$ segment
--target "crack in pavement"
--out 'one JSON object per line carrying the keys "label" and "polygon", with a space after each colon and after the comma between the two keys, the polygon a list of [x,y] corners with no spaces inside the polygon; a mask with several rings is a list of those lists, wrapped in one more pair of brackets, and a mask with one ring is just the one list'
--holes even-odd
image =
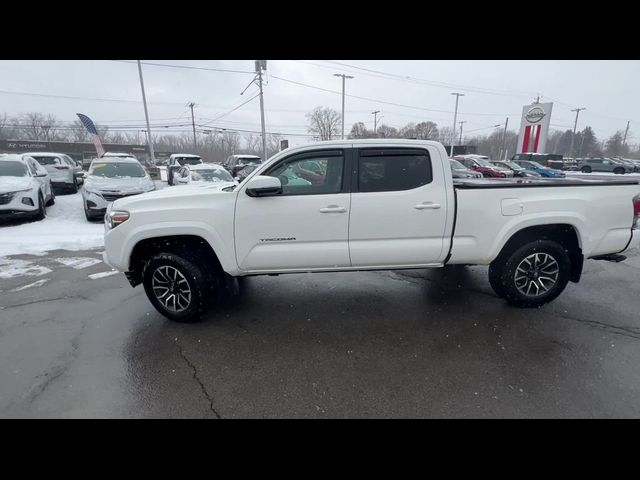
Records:
{"label": "crack in pavement", "polygon": [[45,376],[45,380],[33,386],[27,396],[27,398],[31,403],[43,394],[50,384],[63,375],[69,368],[71,364],[76,357],[79,346],[79,340],[84,332],[87,323],[83,323],[80,330],[71,340],[71,351],[67,351],[63,356],[62,362],[57,365],[55,365],[42,374],[37,376],[36,380]]}
{"label": "crack in pavement", "polygon": [[186,363],[190,366],[193,371],[193,375],[192,377],[199,385],[204,395],[207,399],[209,403],[209,409],[213,412],[217,419],[223,418],[219,414],[214,407],[213,403],[213,399],[207,390],[204,384],[200,379],[197,374],[197,369],[195,365],[190,361],[184,353],[182,348],[179,343],[175,341],[177,347],[180,355]]}
{"label": "crack in pavement", "polygon": [[49,302],[73,298],[78,298],[82,300],[89,300],[89,298],[78,295],[66,295],[64,296],[44,299],[34,300],[28,302],[17,304],[0,306],[1,309],[15,308],[23,306],[33,305],[33,304]]}

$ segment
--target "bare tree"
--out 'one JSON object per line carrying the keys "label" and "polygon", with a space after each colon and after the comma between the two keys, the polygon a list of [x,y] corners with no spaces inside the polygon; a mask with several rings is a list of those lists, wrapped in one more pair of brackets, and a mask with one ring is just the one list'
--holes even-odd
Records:
{"label": "bare tree", "polygon": [[372,133],[368,131],[364,123],[362,122],[358,122],[353,124],[351,131],[347,137],[351,139],[360,138],[370,138],[372,135]]}
{"label": "bare tree", "polygon": [[319,136],[321,140],[330,140],[335,137],[340,133],[341,123],[341,116],[339,112],[330,108],[318,106],[311,112],[306,115],[308,122],[308,132],[313,134]]}
{"label": "bare tree", "polygon": [[382,124],[384,125],[380,125],[377,129],[377,135],[375,136],[382,138],[398,138],[399,134],[398,129]]}

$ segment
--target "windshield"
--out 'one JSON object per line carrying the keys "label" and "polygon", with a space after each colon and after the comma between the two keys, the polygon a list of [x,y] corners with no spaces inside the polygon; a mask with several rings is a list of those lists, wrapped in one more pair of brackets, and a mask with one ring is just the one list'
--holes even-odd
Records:
{"label": "windshield", "polygon": [[230,174],[226,170],[220,169],[210,170],[196,170],[191,172],[193,182],[194,181],[217,182],[232,182],[234,181]]}
{"label": "windshield", "polygon": [[147,176],[141,165],[133,163],[124,163],[110,162],[108,163],[94,163],[91,168],[89,174],[102,177],[113,178],[131,177],[140,178]]}
{"label": "windshield", "polygon": [[0,161],[0,176],[21,177],[27,176],[26,166],[23,163],[15,161]]}
{"label": "windshield", "polygon": [[247,157],[247,158],[242,157],[238,159],[238,163],[241,164],[247,165],[250,164],[257,164],[261,163],[261,159],[259,158],[251,158]]}
{"label": "windshield", "polygon": [[536,168],[545,168],[542,165],[537,162],[533,161],[529,161],[528,163],[532,166]]}
{"label": "windshield", "polygon": [[61,160],[57,157],[37,156],[31,156],[36,160],[37,160],[40,165],[57,165],[61,164]]}
{"label": "windshield", "polygon": [[466,170],[466,167],[456,160],[454,160],[450,159],[451,167],[456,170]]}
{"label": "windshield", "polygon": [[496,165],[492,165],[491,162],[488,161],[483,159],[475,158],[474,160],[479,164],[484,167],[489,167],[494,168],[495,166]]}
{"label": "windshield", "polygon": [[506,162],[504,163],[513,169],[516,170],[523,170],[525,169],[516,163],[514,162]]}
{"label": "windshield", "polygon": [[177,160],[180,165],[195,165],[202,164],[202,162],[201,158],[197,157],[178,157]]}

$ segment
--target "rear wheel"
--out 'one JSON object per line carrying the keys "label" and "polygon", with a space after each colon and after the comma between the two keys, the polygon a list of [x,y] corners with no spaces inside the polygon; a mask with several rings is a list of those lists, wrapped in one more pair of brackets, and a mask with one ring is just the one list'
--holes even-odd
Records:
{"label": "rear wheel", "polygon": [[512,305],[520,307],[538,307],[555,299],[565,289],[570,277],[570,259],[566,250],[558,243],[548,240],[538,240],[526,244],[512,252],[495,260],[491,265],[489,271],[489,279],[494,291]]}
{"label": "rear wheel", "polygon": [[72,185],[70,188],[71,193],[75,193],[74,194],[78,192],[78,182],[77,178],[74,177],[74,180]]}
{"label": "rear wheel", "polygon": [[582,172],[583,173],[591,173],[592,171],[591,167],[585,166],[584,167],[583,166],[581,170]]}
{"label": "rear wheel", "polygon": [[197,322],[211,306],[214,297],[213,291],[218,283],[216,278],[200,266],[192,259],[173,253],[161,253],[152,257],[143,268],[143,283],[147,296],[157,311],[171,320],[178,322]]}

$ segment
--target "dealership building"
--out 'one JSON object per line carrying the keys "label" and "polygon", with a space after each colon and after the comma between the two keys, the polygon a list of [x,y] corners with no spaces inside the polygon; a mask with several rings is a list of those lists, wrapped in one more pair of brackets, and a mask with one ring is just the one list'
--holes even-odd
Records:
{"label": "dealership building", "polygon": [[[22,140],[0,140],[0,153],[50,152],[61,153],[65,154],[76,160],[86,163],[97,156],[96,149],[93,143],[57,142]],[[147,145],[116,144],[110,143],[104,143],[103,146],[106,152],[117,152],[128,153],[134,156],[143,163],[148,161],[150,157],[149,151]],[[156,161],[169,157],[173,152],[156,152],[154,154]]]}

